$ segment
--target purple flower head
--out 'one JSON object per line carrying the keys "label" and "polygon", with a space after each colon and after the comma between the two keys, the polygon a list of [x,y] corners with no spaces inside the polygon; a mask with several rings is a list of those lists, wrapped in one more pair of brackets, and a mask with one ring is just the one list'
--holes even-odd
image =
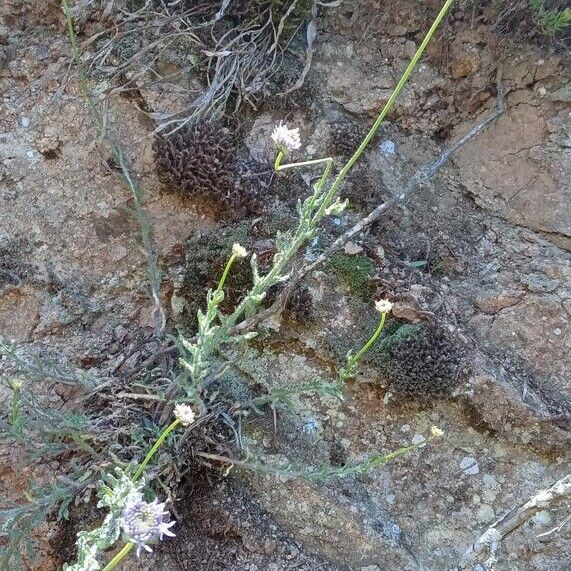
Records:
{"label": "purple flower head", "polygon": [[126,535],[136,544],[137,548],[136,555],[140,557],[141,549],[151,552],[152,550],[148,543],[153,543],[163,539],[164,535],[172,537],[176,535],[169,530],[177,522],[164,522],[164,516],[169,515],[168,510],[165,510],[166,503],[158,503],[158,498],[149,503],[144,501],[140,495],[133,497],[131,501],[126,505],[121,517],[121,526]]}

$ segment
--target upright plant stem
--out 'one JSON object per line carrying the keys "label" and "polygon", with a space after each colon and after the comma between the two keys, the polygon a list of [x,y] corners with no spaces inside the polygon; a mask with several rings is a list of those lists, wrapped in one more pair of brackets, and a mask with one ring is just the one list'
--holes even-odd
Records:
{"label": "upright plant stem", "polygon": [[163,339],[166,322],[166,318],[160,299],[160,284],[161,280],[156,250],[153,244],[151,223],[142,205],[143,199],[142,191],[132,175],[122,147],[111,138],[106,132],[104,115],[100,112],[98,99],[93,95],[85,68],[81,61],[81,53],[73,25],[73,15],[68,0],[61,0],[61,6],[65,16],[68,36],[71,47],[72,55],[78,71],[78,79],[80,90],[88,100],[88,111],[93,118],[99,137],[106,140],[121,171],[122,177],[133,196],[135,205],[134,214],[139,222],[146,259],[150,284],[150,292],[153,303],[153,316],[155,323],[155,334],[158,339]]}
{"label": "upright plant stem", "polygon": [[[275,284],[275,278],[280,276],[299,249],[312,235],[334,200],[344,180],[353,166],[359,159],[375,135],[416,66],[425,49],[454,0],[447,0],[440,11],[417,50],[373,125],[357,149],[339,173],[328,191],[320,200],[320,205],[309,219],[300,218],[299,224],[286,248],[274,262],[272,267],[267,274],[260,279],[229,316],[225,320],[225,330],[228,331],[236,325],[247,309],[251,308],[253,299],[265,294],[268,288]],[[332,168],[333,163],[332,159],[325,159],[327,163],[323,174],[316,185],[316,193],[322,189]],[[277,171],[283,168],[281,162],[286,154],[281,149],[277,154],[274,165]],[[296,166],[300,166],[317,163],[310,161],[300,163]]]}
{"label": "upright plant stem", "polygon": [[228,260],[222,275],[219,282],[216,290],[216,294],[218,294],[222,290],[224,286],[229,272],[237,256],[233,253]]}
{"label": "upright plant stem", "polygon": [[375,122],[355,152],[338,174],[328,193],[327,197],[324,201],[322,206],[315,216],[315,220],[319,220],[332,199],[337,193],[342,183],[354,165],[359,159],[377,132],[404,86],[408,80],[431,39],[454,0],[446,0],[446,1],[407,67]]}
{"label": "upright plant stem", "polygon": [[133,481],[138,480],[142,474],[144,470],[155,454],[158,449],[171,432],[177,428],[181,422],[178,418],[168,426],[164,430],[159,437],[155,443],[147,454],[143,461],[139,466],[134,476],[133,477]]}
{"label": "upright plant stem", "polygon": [[352,357],[350,359],[349,365],[354,365],[358,363],[366,352],[371,348],[378,338],[384,327],[387,313],[383,313],[381,316],[380,322],[375,332],[364,346]]}
{"label": "upright plant stem", "polygon": [[128,541],[123,547],[112,559],[103,569],[103,571],[111,571],[116,568],[119,564],[132,550],[134,546],[134,543]]}

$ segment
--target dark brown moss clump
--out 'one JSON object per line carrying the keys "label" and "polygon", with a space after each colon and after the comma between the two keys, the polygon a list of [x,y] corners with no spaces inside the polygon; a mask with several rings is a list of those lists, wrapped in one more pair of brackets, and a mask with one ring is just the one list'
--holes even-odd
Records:
{"label": "dark brown moss clump", "polygon": [[410,328],[403,334],[396,333],[391,341],[387,345],[384,362],[382,366],[383,372],[389,382],[389,390],[394,394],[414,397],[419,399],[449,395],[457,385],[459,381],[459,373],[462,351],[445,329],[435,325]]}
{"label": "dark brown moss clump", "polygon": [[156,168],[161,182],[170,187],[178,189],[190,197],[204,197],[213,198],[226,204],[235,191],[235,183],[237,175],[236,153],[230,130],[218,124],[209,122],[202,122],[195,125],[187,127],[167,136],[157,135],[153,146]]}
{"label": "dark brown moss clump", "polygon": [[237,153],[235,142],[237,134],[236,130],[215,122],[203,121],[168,135],[157,135],[153,145],[155,164],[159,179],[168,189],[177,190],[187,197],[197,199],[208,199],[208,204],[217,208],[220,214],[226,217],[234,218],[250,214],[258,214],[263,210],[264,202],[251,173],[243,173]]}
{"label": "dark brown moss clump", "polygon": [[307,322],[313,316],[313,301],[307,285],[301,283],[295,287],[288,299],[284,311],[284,316],[286,319],[301,323]]}
{"label": "dark brown moss clump", "polygon": [[345,159],[347,159],[354,154],[367,133],[369,126],[357,121],[349,119],[344,119],[337,123],[331,133],[330,147],[333,153]]}

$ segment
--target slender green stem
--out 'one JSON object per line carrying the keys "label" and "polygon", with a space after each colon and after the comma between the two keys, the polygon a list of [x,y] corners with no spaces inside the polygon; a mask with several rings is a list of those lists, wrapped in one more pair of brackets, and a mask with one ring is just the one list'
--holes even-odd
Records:
{"label": "slender green stem", "polygon": [[103,569],[103,571],[111,571],[116,568],[121,561],[131,552],[134,546],[134,542],[127,542],[123,547],[111,560]]}
{"label": "slender green stem", "polygon": [[282,151],[279,151],[274,164],[275,171],[280,171],[292,168],[297,168],[299,167],[316,165],[326,163],[331,164],[334,160],[330,157],[299,162],[282,165],[281,162],[284,156]]}
{"label": "slender green stem", "polygon": [[378,338],[384,327],[386,319],[387,313],[383,313],[381,316],[380,322],[377,328],[371,337],[365,345],[353,356],[349,358],[348,362],[348,366],[350,367],[358,363],[366,352],[371,348]]}
{"label": "slender green stem", "polygon": [[[224,270],[217,287],[216,292],[217,293],[219,293],[222,289],[223,288],[227,278],[229,272],[237,256],[233,253],[228,260]],[[214,296],[214,299],[216,299],[216,296]]]}
{"label": "slender green stem", "polygon": [[274,164],[274,170],[277,171],[280,169],[281,161],[283,159],[285,155],[283,151],[281,150],[279,150],[276,156]]}
{"label": "slender green stem", "polygon": [[[233,253],[228,260],[225,267],[216,289],[211,296],[209,292],[208,300],[204,322],[200,325],[198,334],[196,344],[203,347],[211,325],[218,314],[218,306],[221,300],[220,296],[231,268],[238,255]],[[192,380],[195,386],[199,384],[202,379],[199,369],[199,364],[204,360],[205,356],[203,349],[194,351],[192,358]],[[203,403],[198,391],[196,395],[198,405],[203,409]]]}
{"label": "slender green stem", "polygon": [[74,58],[78,59],[79,55],[77,43],[75,33],[73,27],[73,17],[69,6],[67,0],[62,0],[62,9],[65,15],[68,34],[74,57]]}
{"label": "slender green stem", "polygon": [[377,132],[404,86],[405,85],[431,39],[454,0],[446,0],[446,1],[407,67],[375,122],[355,152],[341,170],[330,188],[324,201],[314,218],[317,223],[322,218],[325,211],[328,206],[337,193],[342,183],[354,165],[359,159]]}
{"label": "slender green stem", "polygon": [[151,460],[155,454],[158,449],[172,431],[176,429],[181,423],[179,419],[177,419],[165,428],[153,446],[147,454],[145,458],[138,468],[133,478],[133,482],[134,481],[138,480],[142,474],[145,468]]}
{"label": "slender green stem", "polygon": [[21,409],[21,381],[12,381],[11,386],[13,393],[12,398],[10,418],[10,423],[15,433],[20,438],[24,437],[23,426],[23,421]]}
{"label": "slender green stem", "polygon": [[333,165],[333,159],[331,158],[326,158],[328,159],[323,159],[328,161],[328,162],[321,177],[316,184],[317,191],[321,191],[331,172]]}
{"label": "slender green stem", "polygon": [[317,467],[304,470],[298,470],[293,466],[289,465],[273,466],[252,462],[247,459],[237,459],[219,455],[199,452],[198,455],[207,459],[220,462],[243,467],[259,472],[276,474],[284,476],[321,481],[334,477],[344,477],[355,474],[360,474],[365,473],[378,466],[385,464],[398,457],[407,453],[423,447],[440,436],[433,433],[423,441],[418,443],[403,447],[386,454],[375,453],[371,455],[358,464],[349,464],[340,468],[325,466]]}
{"label": "slender green stem", "polygon": [[[286,154],[282,149],[278,151],[274,164],[275,170],[292,167],[326,163],[323,174],[315,186],[314,196],[308,198],[302,206],[298,227],[291,234],[289,240],[274,258],[274,263],[268,273],[259,279],[230,315],[225,318],[223,328],[217,335],[221,338],[236,325],[245,312],[253,308],[266,293],[269,288],[285,278],[283,271],[304,243],[313,237],[319,224],[334,201],[344,180],[353,166],[359,159],[373,138],[417,64],[434,33],[454,0],[446,1],[413,57],[374,124],[353,155],[341,170],[326,193],[321,194],[334,163],[331,158],[308,161],[290,165],[280,165]],[[206,341],[199,336],[194,353],[191,367],[194,371],[198,363],[206,358],[203,348]],[[221,283],[226,279],[223,275]]]}
{"label": "slender green stem", "polygon": [[65,16],[68,36],[71,47],[73,59],[78,69],[78,80],[80,88],[83,93],[87,98],[90,104],[88,109],[95,119],[99,134],[102,134],[104,129],[103,122],[101,115],[98,111],[96,106],[97,104],[89,87],[89,83],[87,75],[81,61],[81,55],[73,25],[73,15],[71,9],[67,0],[61,0],[61,5]]}

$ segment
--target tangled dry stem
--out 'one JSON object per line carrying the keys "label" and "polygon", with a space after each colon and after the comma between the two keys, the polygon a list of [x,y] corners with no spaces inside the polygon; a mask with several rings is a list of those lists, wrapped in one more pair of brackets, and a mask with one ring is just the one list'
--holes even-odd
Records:
{"label": "tangled dry stem", "polygon": [[[159,130],[171,133],[183,128],[200,118],[221,118],[226,112],[231,101],[235,112],[245,101],[255,108],[259,100],[269,94],[272,77],[280,70],[291,44],[303,28],[307,27],[305,66],[298,76],[292,79],[292,85],[282,86],[282,92],[289,92],[302,86],[311,62],[312,47],[316,34],[317,3],[311,2],[311,10],[305,10],[306,1],[233,2],[210,0],[201,3],[191,2],[154,2],[147,0],[141,8],[132,12],[126,9],[118,9],[111,26],[93,35],[81,45],[82,54],[92,52],[89,58],[88,73],[107,76],[110,84],[103,94],[147,88],[161,84],[169,84],[178,92],[188,96],[189,103],[172,113],[158,113],[148,110],[149,115],[158,122]],[[207,88],[198,90],[187,87],[198,74],[205,73]],[[161,61],[171,53],[177,68],[176,72],[164,73]]]}

